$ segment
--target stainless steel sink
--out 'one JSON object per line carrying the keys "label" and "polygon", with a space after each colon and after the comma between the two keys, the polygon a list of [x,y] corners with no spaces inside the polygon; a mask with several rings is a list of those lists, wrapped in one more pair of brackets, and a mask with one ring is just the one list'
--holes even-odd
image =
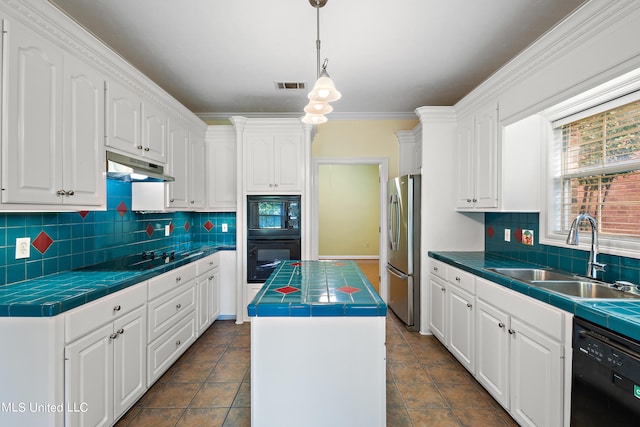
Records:
{"label": "stainless steel sink", "polygon": [[609,287],[605,284],[581,280],[534,280],[529,283],[535,286],[563,294],[581,298],[608,299],[618,299],[623,298],[640,299],[640,295],[633,293],[619,290]]}
{"label": "stainless steel sink", "polygon": [[488,268],[487,270],[506,276],[519,280],[528,282],[535,281],[558,280],[575,280],[575,276],[555,270],[550,269],[532,268]]}
{"label": "stainless steel sink", "polygon": [[552,269],[536,268],[489,268],[486,270],[496,273],[518,280],[522,281],[534,286],[569,296],[581,298],[604,299],[640,299],[640,293],[623,291],[610,286],[608,284],[590,280],[579,276]]}

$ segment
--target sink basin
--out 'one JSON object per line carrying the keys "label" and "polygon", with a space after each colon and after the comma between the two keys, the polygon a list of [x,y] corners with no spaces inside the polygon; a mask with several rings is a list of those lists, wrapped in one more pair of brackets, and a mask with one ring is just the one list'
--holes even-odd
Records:
{"label": "sink basin", "polygon": [[623,298],[640,299],[640,295],[628,292],[621,291],[595,282],[580,280],[533,280],[529,282],[535,286],[570,296],[582,298],[605,299],[618,299]]}
{"label": "sink basin", "polygon": [[564,281],[575,280],[575,276],[555,270],[550,269],[532,268],[488,268],[487,270],[506,276],[519,280],[528,282],[535,281],[560,280]]}

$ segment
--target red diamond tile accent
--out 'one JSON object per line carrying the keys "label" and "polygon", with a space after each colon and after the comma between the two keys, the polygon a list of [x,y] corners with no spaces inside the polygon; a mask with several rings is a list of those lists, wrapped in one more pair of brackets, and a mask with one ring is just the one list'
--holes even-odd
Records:
{"label": "red diamond tile accent", "polygon": [[149,224],[146,229],[146,232],[150,238],[152,236],[155,230],[153,226],[150,224]]}
{"label": "red diamond tile accent", "polygon": [[300,289],[290,286],[285,286],[287,287],[283,287],[275,289],[275,291],[286,295],[287,294],[300,291]]}
{"label": "red diamond tile accent", "polygon": [[89,213],[89,211],[79,211],[78,214],[84,219]]}
{"label": "red diamond tile accent", "polygon": [[117,210],[121,217],[125,217],[124,216],[128,209],[124,201],[121,201],[117,208]]}
{"label": "red diamond tile accent", "polygon": [[489,238],[493,238],[495,231],[493,227],[491,226],[489,226],[486,231],[486,233]]}
{"label": "red diamond tile accent", "polygon": [[46,252],[53,242],[50,236],[45,232],[41,231],[31,244],[42,254]]}
{"label": "red diamond tile accent", "polygon": [[343,286],[345,287],[338,288],[335,290],[340,291],[348,294],[352,294],[360,291],[361,289],[353,287],[347,286]]}
{"label": "red diamond tile accent", "polygon": [[300,262],[293,262],[295,263],[291,263],[290,265],[296,267],[300,266],[303,264]]}
{"label": "red diamond tile accent", "polygon": [[185,232],[186,231],[188,232],[190,228],[190,225],[188,221],[186,221],[184,225]]}
{"label": "red diamond tile accent", "polygon": [[521,228],[517,228],[514,233],[514,236],[517,242],[520,243],[522,242],[522,230]]}
{"label": "red diamond tile accent", "polygon": [[174,228],[175,228],[173,223],[171,222],[169,226],[170,226],[170,234],[172,234],[174,230]]}
{"label": "red diamond tile accent", "polygon": [[203,226],[207,231],[211,231],[211,230],[214,226],[214,225],[209,219]]}
{"label": "red diamond tile accent", "polygon": [[341,262],[333,262],[332,264],[335,266],[344,266],[345,264]]}

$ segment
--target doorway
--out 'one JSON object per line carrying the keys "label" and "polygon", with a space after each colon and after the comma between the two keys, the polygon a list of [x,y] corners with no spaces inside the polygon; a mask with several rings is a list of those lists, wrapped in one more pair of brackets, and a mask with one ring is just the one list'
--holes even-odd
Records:
{"label": "doorway", "polygon": [[387,238],[385,228],[381,225],[386,223],[386,183],[388,179],[388,160],[384,158],[313,158],[312,163],[312,255],[314,259],[330,258],[335,259],[355,259],[369,280],[385,301],[387,292],[386,275],[380,273],[385,267]]}

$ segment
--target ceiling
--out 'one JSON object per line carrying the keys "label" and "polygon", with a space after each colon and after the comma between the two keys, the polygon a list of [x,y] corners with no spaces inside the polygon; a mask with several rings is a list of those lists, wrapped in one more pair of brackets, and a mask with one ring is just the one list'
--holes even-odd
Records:
{"label": "ceiling", "polygon": [[[226,118],[232,115],[275,117],[300,117],[307,102],[306,95],[315,81],[317,69],[316,40],[316,8],[307,0],[186,0],[50,0],[192,111],[206,119]],[[342,95],[329,118],[386,118],[415,117],[413,111],[419,106],[453,105],[517,54],[578,7],[584,0],[330,0],[320,10],[321,61],[329,58],[328,71]],[[304,82],[307,89],[276,90],[276,82]]]}

